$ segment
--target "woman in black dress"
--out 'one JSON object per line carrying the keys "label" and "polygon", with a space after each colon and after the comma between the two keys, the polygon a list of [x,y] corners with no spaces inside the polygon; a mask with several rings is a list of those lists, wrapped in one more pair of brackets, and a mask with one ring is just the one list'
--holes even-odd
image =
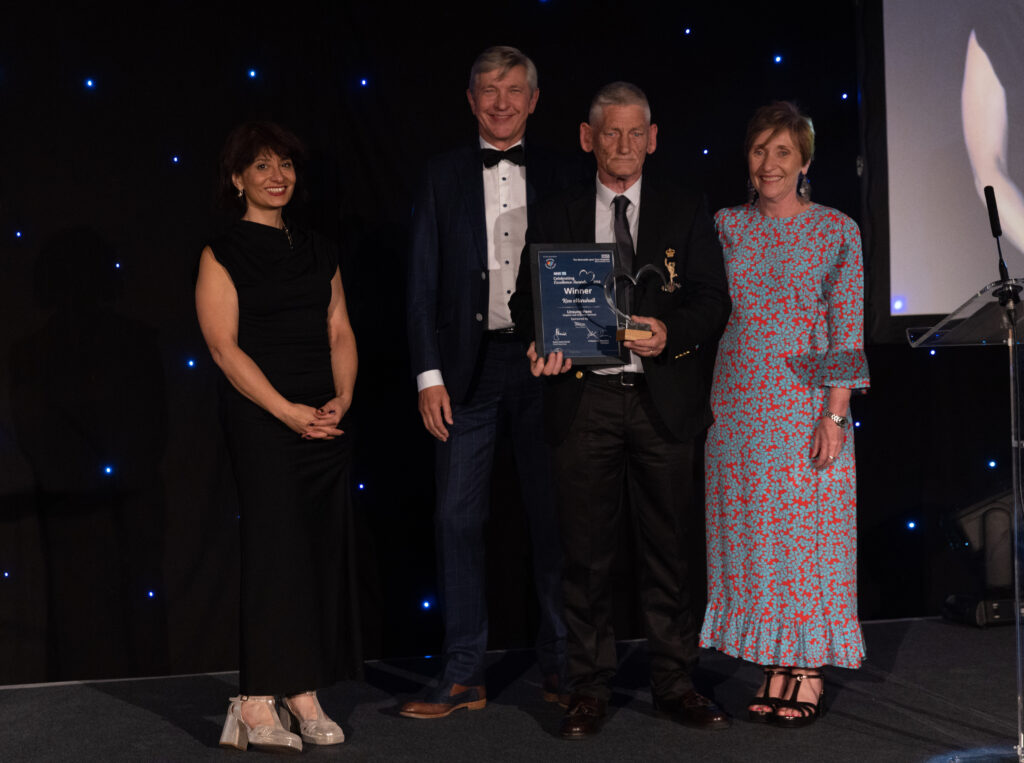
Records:
{"label": "woman in black dress", "polygon": [[221,190],[244,210],[240,219],[202,251],[196,290],[197,312],[202,333],[227,382],[223,401],[225,430],[239,495],[241,578],[240,635],[240,696],[232,698],[220,742],[224,746],[301,750],[302,742],[333,745],[343,741],[342,729],[323,713],[314,690],[335,683],[355,655],[345,636],[355,628],[347,612],[352,604],[344,574],[349,486],[350,441],[339,425],[351,404],[358,358],[333,245],[309,232],[288,227],[282,213],[294,193],[302,146],[291,133],[272,123],[249,123],[233,130],[221,156]]}

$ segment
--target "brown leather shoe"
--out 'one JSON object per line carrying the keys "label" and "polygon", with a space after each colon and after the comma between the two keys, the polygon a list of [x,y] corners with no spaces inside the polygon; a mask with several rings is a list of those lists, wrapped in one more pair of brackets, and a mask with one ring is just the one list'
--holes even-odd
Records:
{"label": "brown leather shoe", "polygon": [[435,696],[428,700],[418,700],[406,702],[399,710],[399,714],[406,717],[421,719],[432,719],[446,717],[456,710],[462,708],[466,708],[470,710],[480,710],[486,706],[485,686],[466,686],[458,684],[453,684],[446,696],[443,692],[440,697]]}
{"label": "brown leather shoe", "polygon": [[731,722],[728,716],[718,706],[692,688],[680,697],[674,698],[654,698],[654,706],[657,711],[684,725],[704,729],[716,729],[729,727]]}
{"label": "brown leather shoe", "polygon": [[570,697],[570,693],[562,691],[564,684],[558,674],[547,674],[544,679],[542,689],[542,695],[545,702],[555,703],[556,701],[562,708],[568,708]]}
{"label": "brown leather shoe", "polygon": [[595,735],[600,731],[606,712],[607,703],[603,700],[583,695],[573,695],[570,700],[568,709],[561,722],[560,729],[561,736],[566,739],[582,739]]}

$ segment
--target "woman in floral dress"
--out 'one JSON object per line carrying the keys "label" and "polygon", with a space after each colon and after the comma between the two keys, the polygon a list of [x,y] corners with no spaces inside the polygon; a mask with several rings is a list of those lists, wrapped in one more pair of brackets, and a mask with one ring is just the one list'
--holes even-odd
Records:
{"label": "woman in floral dress", "polygon": [[806,176],[814,150],[813,123],[789,102],[776,102],[758,110],[749,124],[746,143],[752,203],[718,211],[715,220],[724,251],[733,310],[719,348],[712,393],[715,421],[707,440],[707,537],[709,600],[700,643],[763,667],[765,681],[747,709],[750,720],[794,727],[816,721],[823,688],[822,665],[858,668],[865,652],[856,610],[856,485],[853,438],[848,410],[852,390],[868,387],[868,371],[863,349],[863,280],[860,237],[856,223],[838,211],[811,202]]}

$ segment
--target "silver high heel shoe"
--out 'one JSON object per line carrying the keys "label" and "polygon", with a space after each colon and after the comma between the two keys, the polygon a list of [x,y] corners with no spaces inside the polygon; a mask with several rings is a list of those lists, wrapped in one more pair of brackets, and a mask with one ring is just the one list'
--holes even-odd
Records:
{"label": "silver high heel shoe", "polygon": [[344,742],[344,735],[341,727],[324,713],[314,691],[302,693],[307,696],[312,696],[317,712],[316,718],[304,720],[295,712],[291,705],[290,698],[286,697],[280,705],[280,715],[282,724],[285,729],[291,730],[298,727],[302,740],[310,744],[323,745],[334,745]]}
{"label": "silver high heel shoe", "polygon": [[[302,742],[300,738],[287,730],[280,724],[273,697],[237,696],[231,698],[228,712],[219,742],[221,747],[230,747],[245,751],[249,744],[260,750],[298,752],[302,752]],[[248,726],[242,717],[241,709],[243,701],[256,701],[268,704],[273,720],[273,725]]]}

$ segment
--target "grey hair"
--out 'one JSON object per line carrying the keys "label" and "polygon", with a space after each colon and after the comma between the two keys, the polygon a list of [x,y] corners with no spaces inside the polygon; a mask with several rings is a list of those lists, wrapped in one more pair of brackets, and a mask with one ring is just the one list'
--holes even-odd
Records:
{"label": "grey hair", "polygon": [[473,92],[478,75],[499,69],[502,77],[511,69],[519,66],[525,67],[529,87],[532,92],[537,90],[538,82],[537,70],[532,60],[518,49],[510,46],[500,45],[490,47],[482,52],[474,62],[471,68],[469,82],[469,90]]}
{"label": "grey hair", "polygon": [[644,108],[646,123],[651,124],[651,109],[645,93],[637,86],[628,82],[618,81],[606,85],[598,91],[591,102],[588,118],[590,126],[596,126],[603,118],[603,111],[606,106],[623,106],[638,105]]}

